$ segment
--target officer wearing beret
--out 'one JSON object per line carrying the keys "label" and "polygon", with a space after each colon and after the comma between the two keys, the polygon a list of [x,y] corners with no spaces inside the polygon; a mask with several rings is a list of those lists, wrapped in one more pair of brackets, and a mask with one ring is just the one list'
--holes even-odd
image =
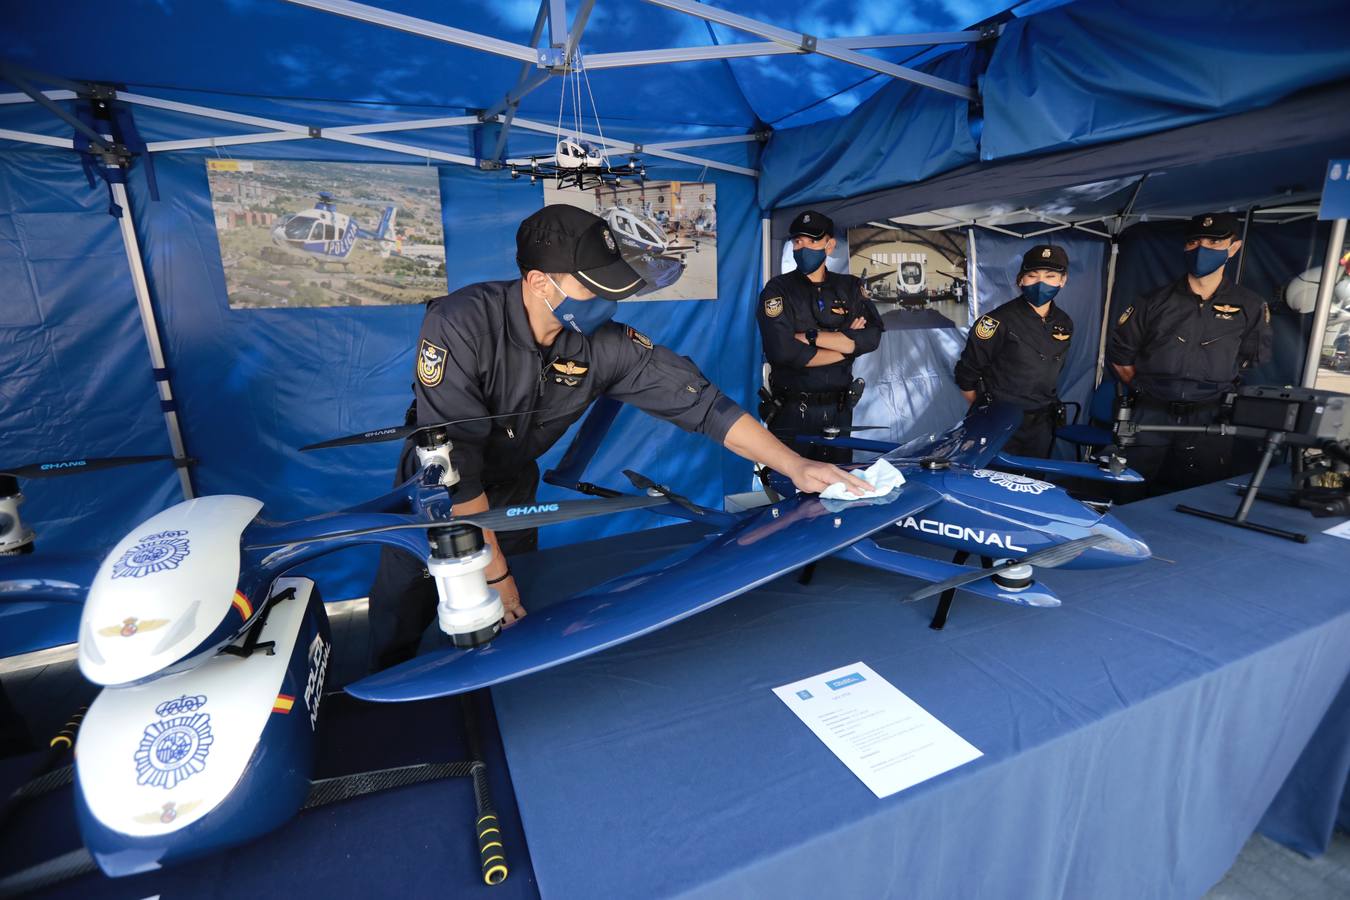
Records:
{"label": "officer wearing beret", "polygon": [[[418,342],[410,417],[420,426],[478,417],[515,415],[448,426],[452,461],[460,477],[454,493],[454,515],[471,515],[493,507],[532,502],[539,475],[536,462],[602,394],[632,404],[650,414],[713,439],[739,455],[784,473],[804,492],[817,492],[840,480],[858,492],[868,489],[863,481],[828,464],[805,460],[779,442],[701,374],[690,360],[654,343],[635,329],[612,321],[620,300],[635,294],[644,282],[621,257],[613,234],[602,219],[570,205],[551,205],[525,219],[517,232],[518,279],[474,284],[428,303]],[[413,656],[423,631],[434,618],[437,595],[422,563],[396,551],[384,550],[370,601],[372,664],[384,668]],[[536,531],[483,534],[494,552],[485,577],[501,593],[508,625],[526,614],[508,564],[508,555],[536,548]],[[411,441],[400,459],[399,482],[411,476],[418,466]]]}
{"label": "officer wearing beret", "polygon": [[[1236,386],[1242,369],[1270,358],[1271,336],[1269,309],[1261,297],[1226,278],[1225,265],[1240,249],[1235,217],[1224,213],[1206,213],[1190,220],[1184,245],[1188,274],[1141,297],[1118,316],[1106,356],[1121,380],[1136,392],[1135,420],[1138,424],[1207,425],[1214,422],[1224,393]],[[1198,485],[1226,476],[1231,460],[1231,440],[1220,436],[1140,432],[1127,454],[1130,465],[1147,479],[1152,493]]]}
{"label": "officer wearing beret", "polygon": [[1047,458],[1053,445],[1054,429],[1062,416],[1062,405],[1057,396],[1057,384],[1073,337],[1073,323],[1069,315],[1052,301],[1066,282],[1069,260],[1066,251],[1058,245],[1037,245],[1024,255],[1017,279],[1020,295],[979,318],[970,332],[955,369],[955,379],[968,403],[994,401],[1012,404],[1023,409],[1022,425],[1003,448],[1009,454]]}
{"label": "officer wearing beret", "polygon": [[[834,250],[833,221],[816,211],[806,211],[790,224],[795,270],[772,278],[761,292],[757,315],[765,356],[770,366],[770,399],[760,409],[773,434],[788,443],[798,434],[820,435],[826,427],[839,427],[845,434],[852,423],[852,408],[861,396],[861,383],[854,384],[852,365],[854,358],[877,349],[884,326],[874,305],[864,292],[859,277],[827,271],[826,258]],[[835,462],[851,462],[852,451],[811,445],[804,452],[813,458]]]}

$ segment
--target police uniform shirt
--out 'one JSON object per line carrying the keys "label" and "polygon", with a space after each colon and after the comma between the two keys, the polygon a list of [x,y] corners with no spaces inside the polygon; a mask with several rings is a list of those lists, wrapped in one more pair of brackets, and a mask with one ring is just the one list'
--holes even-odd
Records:
{"label": "police uniform shirt", "polygon": [[[523,301],[520,280],[475,284],[430,302],[419,335],[414,386],[418,425],[519,411],[521,415],[449,427],[451,457],[460,477],[455,496],[460,501],[476,498],[486,485],[506,481],[549,449],[586,410],[598,395],[604,394],[721,443],[743,410],[705,379],[693,363],[626,326],[611,321],[588,337],[566,327],[549,348],[536,344]],[[415,469],[411,447],[404,452],[403,478]]]}
{"label": "police uniform shirt", "polygon": [[[828,272],[819,285],[795,270],[772,278],[761,292],[757,315],[765,356],[771,366],[771,383],[774,391],[820,392],[847,390],[852,380],[852,357],[874,351],[879,344],[884,327],[874,304],[864,295],[861,280],[852,275]],[[795,334],[811,330],[844,332],[855,344],[854,352],[839,362],[822,366],[806,367],[818,350],[796,339]],[[866,326],[849,332],[846,326],[860,315],[866,319]]]}
{"label": "police uniform shirt", "polygon": [[972,328],[955,369],[957,386],[964,391],[976,391],[982,378],[985,389],[998,401],[1011,403],[1026,409],[1042,408],[1057,401],[1056,386],[1071,343],[1073,324],[1072,318],[1052,301],[1043,320],[1028,301],[1018,297],[980,317]]}
{"label": "police uniform shirt", "polygon": [[1118,316],[1106,357],[1112,364],[1136,367],[1133,385],[1147,395],[1166,401],[1199,401],[1212,399],[1234,386],[1241,368],[1270,359],[1271,335],[1268,307],[1259,295],[1225,279],[1207,302],[1192,291],[1186,277],[1146,295]]}

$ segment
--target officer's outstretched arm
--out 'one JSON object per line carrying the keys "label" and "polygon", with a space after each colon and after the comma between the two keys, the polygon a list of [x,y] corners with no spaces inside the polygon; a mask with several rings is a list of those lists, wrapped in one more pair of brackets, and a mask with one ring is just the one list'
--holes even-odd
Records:
{"label": "officer's outstretched arm", "polygon": [[748,414],[742,414],[727,433],[723,446],[738,455],[788,476],[799,490],[808,493],[818,493],[835,482],[844,482],[850,491],[860,495],[871,488],[867,483],[832,464],[805,459],[791,450]]}

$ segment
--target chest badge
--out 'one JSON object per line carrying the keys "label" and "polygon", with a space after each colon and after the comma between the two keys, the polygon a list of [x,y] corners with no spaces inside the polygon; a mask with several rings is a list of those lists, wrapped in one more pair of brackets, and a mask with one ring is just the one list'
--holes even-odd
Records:
{"label": "chest badge", "polygon": [[1230,316],[1241,311],[1241,307],[1222,304],[1217,304],[1213,307],[1216,313],[1223,314]]}
{"label": "chest badge", "polygon": [[427,387],[435,387],[440,383],[443,377],[447,352],[444,348],[438,346],[423,338],[420,344],[417,365],[417,373],[420,383]]}
{"label": "chest badge", "polygon": [[1071,339],[1071,333],[1060,326],[1057,326],[1052,333],[1052,338],[1057,341],[1067,341]]}
{"label": "chest badge", "polygon": [[848,308],[845,306],[837,306],[830,306],[830,312],[835,315],[842,316],[846,316],[848,313]]}
{"label": "chest badge", "polygon": [[993,337],[999,326],[999,321],[987,315],[982,317],[977,323],[974,329],[975,337],[981,340],[987,340]]}
{"label": "chest badge", "polygon": [[764,307],[765,315],[770,318],[775,318],[781,315],[783,311],[783,297],[767,298],[764,302]]}
{"label": "chest badge", "polygon": [[566,360],[553,362],[551,366],[555,373],[554,378],[555,383],[562,384],[572,388],[580,384],[582,377],[589,371],[589,367],[570,359]]}

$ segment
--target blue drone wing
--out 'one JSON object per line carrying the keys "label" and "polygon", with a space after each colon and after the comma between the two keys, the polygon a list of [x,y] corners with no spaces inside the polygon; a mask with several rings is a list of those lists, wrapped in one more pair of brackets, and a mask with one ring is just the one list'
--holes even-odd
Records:
{"label": "blue drone wing", "polygon": [[885,458],[893,461],[938,457],[975,468],[982,468],[992,460],[1020,426],[1022,419],[1022,410],[1009,404],[993,403],[982,406],[973,407],[962,421],[941,435],[912,440],[887,453]]}
{"label": "blue drone wing", "polygon": [[794,497],[747,517],[728,531],[527,617],[486,646],[472,649],[448,649],[427,654],[347,686],[347,692],[363,700],[388,702],[421,700],[474,690],[559,665],[633,639],[714,606],[827,555],[939,502],[943,496],[925,485],[908,482],[883,502],[868,501],[840,504],[810,496]]}

